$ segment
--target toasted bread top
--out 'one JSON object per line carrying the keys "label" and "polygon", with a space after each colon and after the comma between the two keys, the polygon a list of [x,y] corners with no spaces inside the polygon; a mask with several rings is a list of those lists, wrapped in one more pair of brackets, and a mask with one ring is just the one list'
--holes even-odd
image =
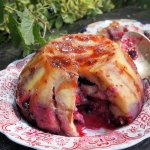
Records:
{"label": "toasted bread top", "polygon": [[[78,136],[76,128],[73,122],[73,113],[75,109],[75,103],[77,95],[78,89],[78,80],[79,76],[83,76],[92,82],[95,83],[102,92],[106,93],[107,97],[112,103],[118,109],[116,115],[125,115],[125,116],[132,115],[134,119],[138,112],[136,112],[142,107],[140,105],[143,93],[142,83],[135,66],[131,58],[123,51],[120,48],[117,44],[103,36],[90,34],[74,34],[63,36],[55,40],[48,42],[39,52],[35,54],[32,59],[25,67],[21,73],[19,80],[17,94],[17,101],[18,105],[22,108],[21,104],[29,98],[30,98],[30,110],[37,119],[39,112],[38,114],[36,107],[48,108],[56,112],[53,115],[53,121],[55,124],[55,129],[57,133],[62,130],[68,135]],[[49,130],[53,130],[52,126],[47,123],[44,127]],[[42,123],[40,119],[36,121],[40,127],[43,127]],[[63,121],[67,124],[66,126],[60,125]],[[137,110],[133,112],[134,108],[138,109]],[[114,106],[111,110],[114,111]]]}

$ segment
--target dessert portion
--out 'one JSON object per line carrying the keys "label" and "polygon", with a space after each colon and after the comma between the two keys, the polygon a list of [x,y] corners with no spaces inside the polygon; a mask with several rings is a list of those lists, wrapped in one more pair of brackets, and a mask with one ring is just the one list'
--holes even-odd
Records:
{"label": "dessert portion", "polygon": [[144,35],[148,37],[149,37],[149,35],[148,31],[144,31],[140,29],[140,28],[132,24],[130,25],[123,25],[119,22],[114,20],[115,21],[113,21],[105,28],[100,28],[98,31],[99,34],[105,36],[110,39],[116,42],[121,43],[121,48],[126,51],[127,51],[129,55],[130,55],[133,60],[137,59],[138,55],[136,45],[139,43],[137,42],[141,39],[134,38],[136,39],[127,39],[123,41],[122,40],[123,37],[125,33],[129,32],[127,31],[132,31],[143,34]]}
{"label": "dessert portion", "polygon": [[[17,104],[21,112],[28,121],[36,123],[39,128],[52,133],[69,136],[81,136],[84,134],[81,129],[90,128],[98,129],[104,122],[107,126],[111,125],[117,127],[131,123],[137,116],[140,112],[143,104],[143,89],[142,82],[132,59],[126,52],[122,51],[116,43],[103,36],[90,34],[74,34],[63,36],[48,43],[39,51],[25,67],[21,73],[19,78],[17,90]],[[92,121],[94,117],[96,121]]]}
{"label": "dessert portion", "polygon": [[116,41],[121,40],[121,39],[124,34],[124,33],[128,31],[128,27],[127,26],[123,26],[117,21],[112,21],[108,27],[100,29],[98,32],[100,32],[98,33],[107,37],[112,40]]}
{"label": "dessert portion", "polygon": [[137,32],[143,34],[145,34],[148,38],[149,34],[148,31],[144,31],[142,30],[138,27],[133,24],[129,25],[122,25],[119,21],[115,20],[111,22],[108,26],[104,28],[100,28],[98,31],[99,34],[102,35],[103,35],[114,41],[120,41],[122,37],[126,32],[131,31]]}

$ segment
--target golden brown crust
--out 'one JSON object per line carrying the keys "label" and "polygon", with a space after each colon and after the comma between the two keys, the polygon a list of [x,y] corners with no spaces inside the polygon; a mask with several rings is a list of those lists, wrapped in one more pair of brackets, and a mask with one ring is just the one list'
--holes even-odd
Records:
{"label": "golden brown crust", "polygon": [[[141,108],[137,108],[141,102],[143,92],[142,85],[140,78],[132,61],[122,50],[120,50],[119,46],[110,40],[104,37],[99,35],[85,34],[73,34],[71,35],[66,35],[62,37],[50,42],[41,49],[26,66],[21,73],[18,85],[17,98],[17,103],[22,110],[25,110],[22,105],[28,99],[30,99],[29,106],[29,110],[33,115],[39,127],[43,128],[43,129],[57,133],[63,132],[69,136],[77,136],[79,135],[74,124],[73,115],[75,107],[75,103],[77,95],[78,85],[78,80],[79,76],[83,76],[92,82],[96,84],[101,92],[105,92],[108,98],[116,108],[117,107],[116,115],[120,114],[127,117],[131,115],[135,118]],[[137,109],[136,111],[132,112],[132,109]],[[43,112],[42,116],[38,114]],[[114,107],[112,107],[112,111],[114,111]]]}

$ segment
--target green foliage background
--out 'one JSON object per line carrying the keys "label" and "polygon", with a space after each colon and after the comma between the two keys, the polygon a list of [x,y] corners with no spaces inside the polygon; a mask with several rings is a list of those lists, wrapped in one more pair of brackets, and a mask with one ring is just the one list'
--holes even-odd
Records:
{"label": "green foliage background", "polygon": [[48,40],[51,40],[65,33],[52,34],[52,29],[54,28],[58,30],[65,24],[71,24],[78,20],[82,18],[90,17],[110,11],[115,8],[118,8],[130,5],[135,5],[140,6],[145,8],[150,6],[150,0],[0,0],[0,44],[10,39],[11,39],[15,47],[22,47],[23,51],[23,57],[29,54],[35,50],[35,47],[44,45]]}

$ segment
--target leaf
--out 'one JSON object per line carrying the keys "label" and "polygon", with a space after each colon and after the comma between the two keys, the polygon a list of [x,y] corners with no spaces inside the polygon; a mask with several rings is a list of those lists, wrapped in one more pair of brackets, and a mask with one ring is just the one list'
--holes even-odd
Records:
{"label": "leaf", "polygon": [[23,49],[23,57],[25,57],[31,53],[32,51],[31,47],[27,45],[25,43],[22,45]]}
{"label": "leaf", "polygon": [[22,40],[22,37],[20,31],[18,27],[18,23],[17,22],[12,15],[13,14],[9,14],[9,16],[8,21],[9,19],[8,26],[9,30],[12,41],[15,47],[17,47],[21,44]]}
{"label": "leaf", "polygon": [[30,0],[21,0],[20,2],[22,5],[26,5],[30,4]]}
{"label": "leaf", "polygon": [[33,31],[34,19],[31,17],[29,12],[27,8],[26,7],[23,13],[23,16],[21,17],[23,17],[21,21],[21,25],[20,30],[23,37],[26,45],[29,45],[34,44],[34,38]]}
{"label": "leaf", "polygon": [[33,33],[35,41],[37,41],[42,47],[46,42],[46,40],[45,39],[41,37],[40,32],[40,28],[38,24],[36,23],[34,23],[33,29]]}
{"label": "leaf", "polygon": [[0,24],[3,23],[4,19],[4,4],[3,0],[0,0]]}
{"label": "leaf", "polygon": [[25,56],[31,53],[31,48],[27,45],[26,45],[24,40],[22,36],[19,28],[19,24],[18,23],[12,15],[13,14],[9,14],[9,18],[7,19],[9,19],[8,26],[11,38],[14,45],[16,47],[22,46],[23,48],[23,56]]}
{"label": "leaf", "polygon": [[101,9],[105,12],[107,12],[114,8],[114,4],[110,1],[112,0],[103,0],[103,9]]}
{"label": "leaf", "polygon": [[58,29],[60,29],[61,28],[63,24],[63,20],[61,16],[58,16],[55,23],[55,27]]}
{"label": "leaf", "polygon": [[23,19],[23,12],[16,10],[16,12],[20,19]]}
{"label": "leaf", "polygon": [[55,19],[51,19],[48,24],[48,28],[50,29],[53,28],[55,21]]}
{"label": "leaf", "polygon": [[34,5],[38,3],[38,1],[36,0],[30,0],[31,4],[35,4]]}
{"label": "leaf", "polygon": [[53,40],[63,35],[61,34],[63,33],[55,33],[51,34],[48,38],[49,41]]}
{"label": "leaf", "polygon": [[74,22],[76,19],[76,17],[74,15],[70,14],[62,14],[62,17],[65,23],[70,23],[70,24]]}
{"label": "leaf", "polygon": [[95,7],[93,1],[89,0],[86,0],[86,7],[89,9],[94,9]]}

